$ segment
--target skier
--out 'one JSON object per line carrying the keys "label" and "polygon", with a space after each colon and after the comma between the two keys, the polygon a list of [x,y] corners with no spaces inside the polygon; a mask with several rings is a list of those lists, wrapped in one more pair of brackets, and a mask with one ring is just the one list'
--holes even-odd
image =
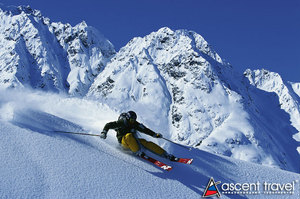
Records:
{"label": "skier", "polygon": [[144,155],[143,148],[145,148],[159,155],[172,161],[177,161],[177,158],[171,154],[169,154],[163,149],[155,143],[136,137],[136,132],[138,131],[149,135],[156,138],[162,138],[162,135],[160,133],[156,133],[151,130],[140,123],[136,121],[137,117],[136,113],[133,111],[129,111],[126,113],[122,113],[119,117],[117,121],[110,122],[105,125],[100,135],[100,138],[106,139],[108,131],[113,128],[117,133],[117,137],[118,141],[125,149],[129,149],[138,156]]}

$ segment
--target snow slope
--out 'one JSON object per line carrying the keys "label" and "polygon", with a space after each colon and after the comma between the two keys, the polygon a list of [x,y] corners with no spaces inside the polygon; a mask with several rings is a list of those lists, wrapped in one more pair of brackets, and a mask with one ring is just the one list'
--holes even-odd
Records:
{"label": "snow slope", "polygon": [[194,158],[194,164],[186,165],[164,161],[175,167],[171,172],[166,172],[140,159],[121,149],[117,142],[114,132],[110,131],[107,140],[102,140],[97,137],[63,134],[52,132],[57,130],[95,133],[99,133],[105,123],[117,118],[118,114],[106,106],[97,102],[76,98],[71,98],[54,94],[34,91],[27,91],[22,90],[16,91],[0,90],[0,130],[1,134],[0,145],[0,198],[154,198],[201,198],[210,177],[223,183],[255,183],[259,182],[278,183],[295,183],[294,194],[269,194],[265,193],[255,194],[222,194],[222,198],[299,198],[300,178],[299,174],[294,173],[217,155],[197,149],[187,150],[162,142],[163,147],[178,156]]}

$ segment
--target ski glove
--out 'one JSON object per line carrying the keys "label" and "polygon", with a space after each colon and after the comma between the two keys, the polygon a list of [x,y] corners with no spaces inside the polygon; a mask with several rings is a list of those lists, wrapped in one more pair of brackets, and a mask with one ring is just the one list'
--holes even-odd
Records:
{"label": "ski glove", "polygon": [[106,131],[102,131],[99,137],[103,139],[106,139],[107,135],[107,132]]}
{"label": "ski glove", "polygon": [[153,136],[157,138],[162,138],[163,137],[162,134],[158,133],[157,133]]}

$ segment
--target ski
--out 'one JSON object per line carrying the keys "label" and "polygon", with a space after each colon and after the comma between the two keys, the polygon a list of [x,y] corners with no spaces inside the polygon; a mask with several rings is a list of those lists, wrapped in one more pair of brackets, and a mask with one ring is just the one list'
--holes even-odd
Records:
{"label": "ski", "polygon": [[161,168],[162,169],[166,170],[167,171],[171,171],[172,169],[172,167],[168,165],[153,158],[148,156],[147,155],[143,153],[140,157],[148,161]]}
{"label": "ski", "polygon": [[192,164],[193,160],[194,159],[184,158],[178,158],[177,162],[178,162],[186,164]]}

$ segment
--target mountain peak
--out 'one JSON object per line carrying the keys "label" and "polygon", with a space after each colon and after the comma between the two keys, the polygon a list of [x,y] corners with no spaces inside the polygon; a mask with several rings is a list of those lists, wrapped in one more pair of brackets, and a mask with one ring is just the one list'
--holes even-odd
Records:
{"label": "mountain peak", "polygon": [[215,61],[224,66],[229,66],[213,49],[203,37],[195,32],[183,29],[173,31],[173,30],[167,27],[163,27],[157,31],[149,34],[144,37],[137,37],[133,39],[123,48],[122,47],[120,51],[124,52],[126,55],[133,54],[138,54],[144,50],[142,49],[148,49],[149,53],[155,56],[155,54],[163,52],[170,55],[164,57],[169,60],[181,54],[185,54],[189,53],[194,55],[191,56],[205,57],[205,59],[209,58]]}
{"label": "mountain peak", "polygon": [[35,9],[32,9],[29,5],[25,6],[26,5],[18,6],[7,6],[3,4],[0,4],[0,9],[3,10],[1,11],[10,15],[19,15],[23,13],[29,15],[31,15],[37,17],[41,17],[42,15],[40,11]]}
{"label": "mountain peak", "polygon": [[157,32],[157,33],[162,34],[171,34],[169,35],[174,34],[174,31],[168,27],[164,27],[160,28]]}
{"label": "mountain peak", "polygon": [[84,29],[88,27],[87,23],[84,21],[80,22],[80,23],[75,26],[77,26],[81,29]]}
{"label": "mountain peak", "polygon": [[261,84],[266,84],[266,82],[269,82],[270,86],[272,86],[276,84],[283,84],[283,81],[281,77],[278,73],[269,71],[269,70],[264,69],[256,70],[252,70],[248,69],[244,72],[244,76],[247,77],[252,85],[261,86],[263,85]]}

